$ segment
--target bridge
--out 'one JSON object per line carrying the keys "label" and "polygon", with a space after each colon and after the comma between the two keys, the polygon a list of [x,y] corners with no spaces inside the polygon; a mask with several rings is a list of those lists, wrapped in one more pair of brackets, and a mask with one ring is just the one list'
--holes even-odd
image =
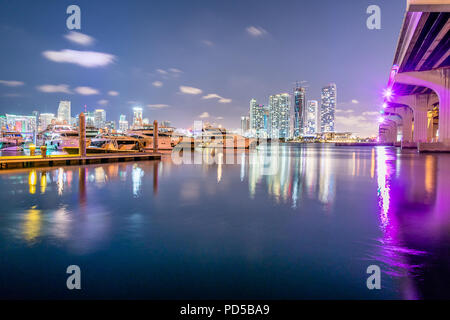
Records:
{"label": "bridge", "polygon": [[383,119],[379,126],[379,138],[381,142],[392,143],[403,148],[418,148],[420,152],[435,151],[450,151],[450,7],[450,0],[407,0],[407,8],[401,29],[394,58],[393,66],[390,73],[387,87],[384,93],[385,102],[382,109]]}

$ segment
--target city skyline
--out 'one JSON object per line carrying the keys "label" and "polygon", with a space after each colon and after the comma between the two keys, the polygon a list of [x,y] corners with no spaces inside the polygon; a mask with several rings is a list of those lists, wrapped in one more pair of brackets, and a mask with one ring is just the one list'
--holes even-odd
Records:
{"label": "city skyline", "polygon": [[[119,20],[113,25],[109,24],[110,15],[101,14],[104,3],[79,1],[82,15],[82,23],[80,33],[70,33],[65,24],[67,3],[26,4],[29,9],[24,13],[19,2],[5,4],[8,14],[1,13],[0,33],[8,49],[0,54],[1,79],[0,86],[0,113],[30,114],[34,109],[44,113],[54,113],[59,100],[71,100],[73,114],[80,114],[86,104],[89,110],[104,109],[116,122],[121,114],[131,115],[133,106],[142,106],[149,119],[169,119],[177,127],[190,127],[196,119],[219,123],[228,128],[238,128],[241,115],[247,110],[249,98],[254,97],[261,101],[274,92],[291,92],[296,80],[306,80],[308,99],[320,100],[320,88],[324,83],[335,82],[341,89],[336,119],[338,131],[351,131],[365,135],[376,134],[376,127],[365,133],[367,124],[371,124],[380,103],[380,93],[386,81],[385,74],[392,62],[392,52],[400,22],[397,17],[403,13],[404,1],[389,5],[389,10],[383,10],[388,1],[379,1],[383,14],[382,30],[367,30],[366,25],[366,3],[356,4],[351,1],[339,2],[325,1],[320,8],[315,3],[287,1],[265,5],[254,2],[221,4],[201,1],[190,5],[182,2],[163,3],[153,6],[143,3],[133,3],[128,10],[134,14],[135,24],[127,24],[129,18],[118,15],[120,5],[108,3],[109,11]],[[291,23],[269,19],[271,12],[280,6],[292,8],[303,22],[292,30]],[[85,65],[83,55],[77,63],[73,61],[71,54],[85,51],[101,53],[99,65]],[[344,25],[339,24],[333,14],[337,6],[344,8],[339,11],[347,17]],[[360,79],[363,71],[374,76],[362,85]],[[8,63],[15,59],[23,60],[23,65]],[[249,13],[256,13],[256,17],[248,20]],[[356,31],[348,36],[349,29]],[[213,64],[203,64],[206,59]],[[308,12],[315,12],[313,18]]]}

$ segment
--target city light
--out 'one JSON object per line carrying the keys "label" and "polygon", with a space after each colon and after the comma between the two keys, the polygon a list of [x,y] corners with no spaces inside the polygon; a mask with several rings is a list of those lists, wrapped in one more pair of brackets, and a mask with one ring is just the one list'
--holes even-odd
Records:
{"label": "city light", "polygon": [[385,89],[383,95],[387,100],[388,98],[388,102],[393,96],[393,92],[391,88],[387,88],[389,89]]}

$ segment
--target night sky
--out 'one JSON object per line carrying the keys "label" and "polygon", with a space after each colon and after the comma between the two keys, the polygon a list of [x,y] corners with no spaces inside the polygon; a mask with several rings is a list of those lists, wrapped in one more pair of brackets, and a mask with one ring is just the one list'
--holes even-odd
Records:
{"label": "night sky", "polygon": [[[72,101],[72,114],[84,111],[84,104],[90,111],[100,107],[106,110],[108,120],[118,120],[120,114],[126,114],[129,121],[134,105],[144,106],[144,117],[160,120],[171,120],[173,125],[188,128],[196,118],[218,123],[230,128],[239,128],[241,116],[248,112],[249,100],[254,97],[260,104],[267,104],[269,95],[284,92],[292,93],[296,81],[307,81],[307,100],[320,99],[320,88],[334,81],[338,89],[337,131],[349,130],[363,135],[376,133],[376,114],[382,101],[381,94],[387,80],[405,10],[406,0],[299,0],[255,1],[251,0],[163,1],[31,1],[0,1],[0,113],[30,114],[33,110],[56,113],[59,100],[66,99]],[[82,34],[71,34],[66,25],[66,9],[71,3],[81,7],[81,30],[73,30]],[[370,30],[366,27],[367,7],[374,4],[381,7],[381,30]]]}

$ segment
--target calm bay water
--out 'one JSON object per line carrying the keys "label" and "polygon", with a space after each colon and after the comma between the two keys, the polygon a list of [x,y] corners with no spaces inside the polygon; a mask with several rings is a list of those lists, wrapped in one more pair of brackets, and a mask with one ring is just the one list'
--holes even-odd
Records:
{"label": "calm bay water", "polygon": [[[449,297],[450,269],[450,155],[419,155],[414,152],[404,153],[388,147],[329,147],[311,146],[283,146],[276,150],[260,150],[256,153],[238,152],[231,156],[236,164],[174,164],[168,155],[160,161],[122,163],[0,172],[0,298],[65,298],[242,299],[334,299],[405,299]],[[79,265],[82,273],[82,291],[69,291],[66,287],[66,267],[73,264]],[[382,290],[368,290],[366,268],[377,264],[382,270]]]}

